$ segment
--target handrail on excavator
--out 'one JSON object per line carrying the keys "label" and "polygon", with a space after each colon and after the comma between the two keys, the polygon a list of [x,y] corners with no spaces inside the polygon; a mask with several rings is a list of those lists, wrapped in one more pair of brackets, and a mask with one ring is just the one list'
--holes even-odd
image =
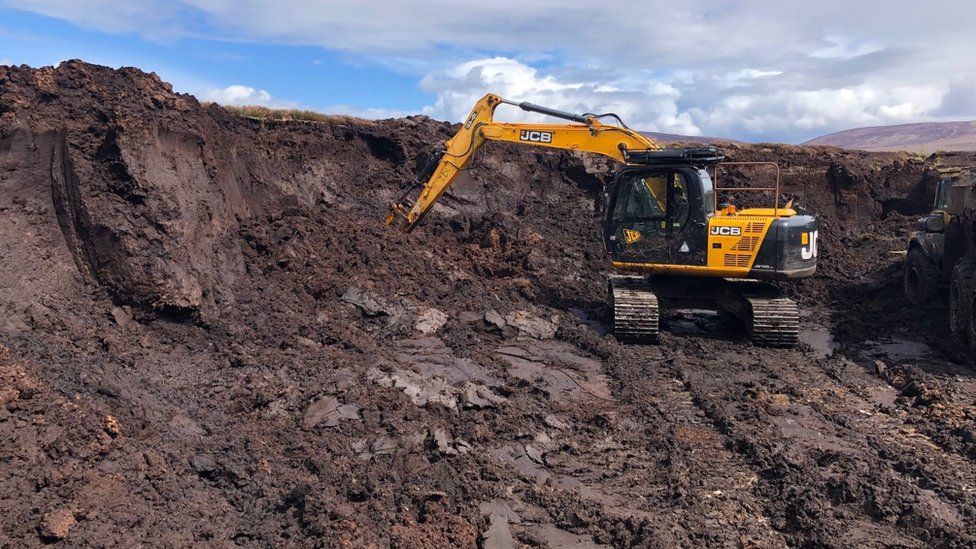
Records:
{"label": "handrail on excavator", "polygon": [[[717,209],[718,201],[718,191],[745,191],[750,192],[775,191],[774,204],[774,217],[778,215],[781,180],[781,170],[779,166],[776,162],[764,161],[734,161],[732,162],[721,162],[715,165],[713,172],[713,178],[715,205]],[[727,167],[729,166],[773,166],[775,169],[775,186],[771,187],[719,187],[719,168]]]}

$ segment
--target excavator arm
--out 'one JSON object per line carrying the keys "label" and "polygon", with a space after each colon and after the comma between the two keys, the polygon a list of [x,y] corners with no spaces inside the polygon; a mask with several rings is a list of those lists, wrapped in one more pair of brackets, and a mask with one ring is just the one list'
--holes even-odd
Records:
{"label": "excavator arm", "polygon": [[[599,118],[616,115],[573,114],[527,103],[515,103],[489,93],[478,101],[460,129],[431,160],[412,183],[404,189],[393,204],[385,223],[391,225],[398,224],[406,233],[412,230],[467,166],[474,154],[485,141],[500,141],[601,154],[626,163],[629,151],[655,151],[661,149],[655,142],[624,126],[604,124]],[[493,122],[494,110],[502,103],[515,105],[524,110],[570,120],[571,124],[523,123]],[[411,197],[418,189],[419,193],[411,203]]]}

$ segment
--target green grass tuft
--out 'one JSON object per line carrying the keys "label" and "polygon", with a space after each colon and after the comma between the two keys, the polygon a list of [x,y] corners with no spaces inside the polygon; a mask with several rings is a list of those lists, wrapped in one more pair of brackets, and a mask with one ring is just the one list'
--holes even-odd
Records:
{"label": "green grass tuft", "polygon": [[271,108],[263,106],[241,106],[219,105],[223,108],[240,116],[251,119],[258,120],[293,121],[324,123],[347,122],[370,122],[366,120],[348,115],[331,115],[309,110],[278,108]]}

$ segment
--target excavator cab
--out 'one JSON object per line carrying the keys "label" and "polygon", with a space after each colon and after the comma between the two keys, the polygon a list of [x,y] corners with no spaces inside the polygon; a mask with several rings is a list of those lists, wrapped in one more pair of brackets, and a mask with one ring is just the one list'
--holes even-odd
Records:
{"label": "excavator cab", "polygon": [[714,212],[714,190],[707,170],[689,165],[673,165],[649,168],[643,167],[623,170],[614,181],[608,195],[607,217],[604,222],[604,240],[606,248],[614,261],[698,265],[705,265],[707,260],[707,241],[705,228]]}

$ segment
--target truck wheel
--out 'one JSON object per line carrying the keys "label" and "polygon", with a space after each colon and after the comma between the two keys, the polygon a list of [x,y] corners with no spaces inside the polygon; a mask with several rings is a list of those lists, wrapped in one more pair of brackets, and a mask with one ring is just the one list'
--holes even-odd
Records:
{"label": "truck wheel", "polygon": [[[976,365],[975,360],[976,362],[976,311],[970,314],[967,324],[966,334],[968,341],[965,347],[968,351],[968,355],[967,360],[970,365]],[[969,310],[973,311],[972,303]]]}
{"label": "truck wheel", "polygon": [[976,273],[976,260],[969,258],[965,258],[958,261],[952,272],[949,291],[949,324],[951,332],[957,336],[966,337],[968,328],[969,320],[972,314],[972,305],[974,273]]}
{"label": "truck wheel", "polygon": [[906,260],[903,278],[903,287],[905,296],[908,302],[914,305],[922,305],[927,304],[935,297],[938,283],[938,273],[933,263],[924,253],[921,249],[916,247],[909,250]]}

